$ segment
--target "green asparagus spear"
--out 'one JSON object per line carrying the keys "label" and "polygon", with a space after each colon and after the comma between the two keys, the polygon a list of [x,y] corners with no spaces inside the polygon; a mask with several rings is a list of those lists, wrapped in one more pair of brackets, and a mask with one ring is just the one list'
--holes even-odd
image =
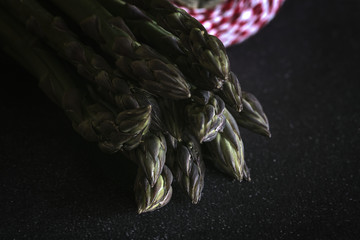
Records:
{"label": "green asparagus spear", "polygon": [[196,100],[185,107],[185,115],[187,119],[189,129],[192,133],[198,140],[200,143],[205,142],[212,141],[216,137],[217,133],[223,129],[225,121],[224,111],[225,109],[225,105],[221,98],[208,91],[200,91],[193,95],[193,99]]}
{"label": "green asparagus spear", "polygon": [[167,0],[150,0],[144,1],[138,0],[128,1],[133,3],[146,11],[158,24],[174,34],[176,36],[180,38],[182,44],[193,52],[201,66],[222,79],[227,79],[229,72],[229,68],[230,66],[228,57],[224,46],[219,39],[213,36],[209,35],[203,25],[185,11],[182,9],[176,7]]}
{"label": "green asparagus spear", "polygon": [[159,132],[155,133],[150,132],[143,138],[143,142],[130,154],[133,161],[137,163],[141,167],[144,172],[147,179],[152,188],[156,183],[161,173],[166,160],[166,156],[167,148],[166,140],[162,133]]}
{"label": "green asparagus spear", "polygon": [[166,116],[163,120],[164,130],[173,138],[177,141],[181,141],[182,135],[181,137],[184,127],[184,125],[182,113],[181,109],[183,108],[183,104],[175,101],[170,101],[166,99],[163,99],[159,101],[159,105],[161,110]]}
{"label": "green asparagus spear", "polygon": [[237,77],[236,76],[233,72],[230,72],[228,80],[224,82],[222,89],[217,92],[222,99],[223,99],[227,106],[237,111],[237,112],[241,112],[243,107],[241,99],[242,95],[240,84]]}
{"label": "green asparagus spear", "polygon": [[240,181],[244,180],[250,180],[250,174],[245,162],[244,157],[244,148],[243,144],[238,127],[235,120],[228,110],[225,108],[224,114],[226,118],[225,125],[223,131],[218,133],[216,137],[213,141],[206,143],[206,144],[211,155],[211,159],[214,163],[214,164],[218,169]]}
{"label": "green asparagus spear", "polygon": [[198,203],[200,201],[202,192],[204,186],[205,166],[202,157],[200,145],[198,141],[189,133],[185,133],[183,137],[184,140],[177,145],[176,154],[174,166],[174,174],[181,187],[185,190],[191,199],[194,204]]}
{"label": "green asparagus spear", "polygon": [[141,213],[153,211],[165,205],[170,201],[172,194],[172,185],[173,177],[171,172],[165,164],[163,170],[157,181],[153,187],[151,185],[147,179],[145,174],[141,168],[139,168],[135,182],[134,189],[135,193],[135,197],[138,207],[138,213]]}
{"label": "green asparagus spear", "polygon": [[235,111],[231,111],[235,119],[239,126],[246,128],[254,132],[262,135],[268,137],[272,137],[269,128],[269,123],[266,115],[263,110],[261,105],[257,98],[253,94],[246,92],[242,92],[243,109],[240,113]]}

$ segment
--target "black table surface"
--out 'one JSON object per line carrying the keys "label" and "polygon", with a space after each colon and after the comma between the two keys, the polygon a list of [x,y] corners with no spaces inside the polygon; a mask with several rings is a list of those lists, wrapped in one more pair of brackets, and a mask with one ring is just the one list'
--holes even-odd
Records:
{"label": "black table surface", "polygon": [[261,101],[271,124],[272,138],[267,139],[242,129],[248,166],[251,170],[252,182],[236,182],[219,172],[209,163],[202,200],[196,205],[192,205],[181,189],[175,183],[172,201],[161,209],[151,213],[137,215],[132,186],[136,168],[121,158],[104,154],[95,146],[85,141],[75,133],[63,112],[47,99],[37,86],[34,79],[14,62],[1,54],[0,125],[0,239],[249,239],[355,239],[359,236],[360,134],[360,2],[356,0],[288,0],[273,21],[255,36],[243,43],[228,49],[232,70],[238,75],[243,89],[255,94]]}

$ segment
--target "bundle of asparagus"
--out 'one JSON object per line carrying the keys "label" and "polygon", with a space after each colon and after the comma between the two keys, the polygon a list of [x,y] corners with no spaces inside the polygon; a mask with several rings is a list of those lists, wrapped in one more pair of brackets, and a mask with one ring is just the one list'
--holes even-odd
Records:
{"label": "bundle of asparagus", "polygon": [[231,70],[225,48],[217,38],[208,34],[202,25],[184,11],[174,6],[166,0],[133,1],[113,0],[52,0],[48,1],[34,0],[0,0],[0,38],[3,50],[31,72],[39,81],[39,85],[49,98],[62,108],[72,123],[73,127],[84,139],[98,144],[101,150],[108,153],[117,153],[128,158],[139,166],[134,188],[139,213],[152,211],[166,205],[171,198],[173,176],[195,204],[200,200],[204,183],[205,166],[202,151],[208,151],[215,165],[219,170],[240,181],[250,179],[249,171],[245,163],[243,144],[238,126],[247,128],[257,133],[270,137],[268,121],[258,100],[250,93],[242,92],[238,79]]}

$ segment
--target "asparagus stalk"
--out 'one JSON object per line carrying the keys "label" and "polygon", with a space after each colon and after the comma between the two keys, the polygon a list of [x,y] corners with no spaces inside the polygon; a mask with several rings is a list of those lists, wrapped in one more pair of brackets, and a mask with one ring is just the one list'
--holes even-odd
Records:
{"label": "asparagus stalk", "polygon": [[131,150],[137,147],[141,142],[142,136],[146,134],[148,130],[151,108],[151,106],[122,111],[116,116],[101,104],[96,103],[94,104],[90,104],[85,108],[87,117],[84,121],[77,125],[73,124],[74,129],[86,139],[93,142],[97,142],[101,150],[108,153],[114,153],[120,150]]}
{"label": "asparagus stalk", "polygon": [[176,7],[167,0],[149,0],[147,1],[133,0],[129,3],[133,3],[148,12],[156,22],[167,30],[171,32],[176,36],[180,38],[182,44],[192,51],[198,61],[203,67],[222,79],[227,79],[229,72],[229,60],[227,56],[225,48],[221,41],[215,37],[208,34],[205,28],[194,18],[185,11]]}
{"label": "asparagus stalk", "polygon": [[196,100],[185,107],[185,115],[187,119],[189,129],[192,133],[197,138],[200,143],[212,141],[216,137],[217,133],[223,129],[225,121],[224,111],[225,109],[225,105],[221,98],[208,91],[200,91],[192,97]]}
{"label": "asparagus stalk", "polygon": [[133,93],[134,98],[136,98],[139,103],[146,106],[149,105],[152,107],[151,118],[151,122],[150,129],[155,132],[166,132],[165,127],[163,123],[164,121],[163,113],[161,110],[158,101],[162,98],[157,98],[151,94],[147,91],[143,89],[138,88],[134,88]]}
{"label": "asparagus stalk", "polygon": [[230,72],[228,80],[224,82],[223,86],[221,90],[217,92],[222,99],[223,99],[227,106],[233,109],[238,112],[241,112],[243,107],[241,99],[242,95],[240,84],[238,79],[234,73]]}
{"label": "asparagus stalk", "polygon": [[166,156],[167,148],[166,140],[162,133],[159,132],[155,133],[149,132],[144,138],[142,143],[130,154],[133,161],[137,163],[142,169],[151,187],[154,187],[163,169],[166,160]]}
{"label": "asparagus stalk", "polygon": [[225,108],[224,114],[226,118],[225,126],[222,132],[219,132],[214,140],[206,144],[211,155],[212,155],[211,159],[216,167],[221,171],[235,178],[240,181],[244,179],[250,181],[250,174],[245,162],[244,157],[244,149],[243,142],[241,138],[239,130],[235,120],[228,110]]}
{"label": "asparagus stalk", "polygon": [[191,199],[192,203],[196,204],[200,201],[202,192],[204,186],[205,166],[202,157],[200,144],[191,134],[187,133],[183,135],[184,140],[179,143],[176,150],[176,154],[174,166],[174,174],[181,187],[185,190]]}
{"label": "asparagus stalk", "polygon": [[242,127],[246,128],[254,132],[267,137],[272,137],[269,129],[269,123],[266,114],[265,114],[261,105],[257,98],[253,94],[246,92],[242,92],[242,96],[243,108],[242,112],[231,111],[238,125]]}
{"label": "asparagus stalk", "polygon": [[124,22],[121,18],[112,16],[103,6],[96,1],[80,0],[75,1],[65,0],[51,0],[51,2],[61,9],[80,25],[84,32],[100,44],[105,51],[116,59],[116,65],[120,70],[139,83],[142,87],[155,94],[166,98],[181,99],[185,99],[190,97],[190,86],[179,69],[164,57],[151,48],[136,41],[122,28],[123,24],[117,24],[118,21]]}
{"label": "asparagus stalk", "polygon": [[173,180],[173,176],[171,172],[166,165],[163,168],[162,172],[158,179],[156,183],[153,188],[147,179],[145,174],[141,168],[139,168],[135,182],[134,189],[135,193],[135,197],[138,207],[138,213],[141,213],[153,211],[165,205],[170,201],[172,194],[172,187],[171,185]]}
{"label": "asparagus stalk", "polygon": [[182,139],[182,133],[185,126],[184,125],[182,113],[183,104],[173,101],[169,101],[165,99],[166,100],[160,100],[159,103],[162,112],[167,114],[166,115],[165,119],[164,117],[163,123],[165,126],[165,131],[169,134],[170,134],[172,138],[177,141],[181,141]]}

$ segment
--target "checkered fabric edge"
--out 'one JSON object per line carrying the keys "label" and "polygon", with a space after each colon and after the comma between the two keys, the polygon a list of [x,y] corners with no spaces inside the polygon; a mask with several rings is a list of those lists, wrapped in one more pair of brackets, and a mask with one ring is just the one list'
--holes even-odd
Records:
{"label": "checkered fabric edge", "polygon": [[242,42],[252,35],[256,33],[271,20],[272,20],[285,0],[229,0],[211,9],[191,9],[177,5],[182,8],[204,25],[209,34],[217,36],[222,41],[226,47]]}

